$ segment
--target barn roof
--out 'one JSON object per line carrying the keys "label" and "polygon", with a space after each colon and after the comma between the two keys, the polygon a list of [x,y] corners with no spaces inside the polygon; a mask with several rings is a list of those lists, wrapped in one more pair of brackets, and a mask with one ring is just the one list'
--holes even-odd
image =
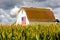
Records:
{"label": "barn roof", "polygon": [[26,12],[27,16],[30,21],[55,21],[55,18],[53,13],[50,9],[44,8],[34,8],[22,7],[22,10],[23,8]]}

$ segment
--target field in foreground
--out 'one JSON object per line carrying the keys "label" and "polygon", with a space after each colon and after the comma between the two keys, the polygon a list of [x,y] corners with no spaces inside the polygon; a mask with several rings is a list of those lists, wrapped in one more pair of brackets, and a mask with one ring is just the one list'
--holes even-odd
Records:
{"label": "field in foreground", "polygon": [[37,24],[25,26],[17,25],[18,26],[10,25],[4,25],[0,24],[0,40],[60,40],[60,24],[49,24],[45,25],[41,24]]}

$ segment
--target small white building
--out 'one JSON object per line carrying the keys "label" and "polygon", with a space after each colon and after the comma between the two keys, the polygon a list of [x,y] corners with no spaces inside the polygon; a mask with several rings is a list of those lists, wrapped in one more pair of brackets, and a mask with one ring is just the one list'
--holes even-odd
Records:
{"label": "small white building", "polygon": [[34,8],[30,7],[32,8],[26,7],[22,7],[18,12],[17,21],[16,19],[16,24],[22,25],[26,25],[37,22],[54,22],[55,20],[54,14],[53,13],[50,9],[46,8]]}

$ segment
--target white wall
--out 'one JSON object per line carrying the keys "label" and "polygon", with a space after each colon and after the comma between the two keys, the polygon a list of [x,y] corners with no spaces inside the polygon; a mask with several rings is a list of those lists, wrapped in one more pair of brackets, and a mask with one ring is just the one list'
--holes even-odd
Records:
{"label": "white wall", "polygon": [[18,14],[16,24],[24,25],[22,24],[22,20],[21,17],[26,16],[26,25],[30,24],[29,23],[29,21],[27,17],[26,13],[22,8],[21,10]]}

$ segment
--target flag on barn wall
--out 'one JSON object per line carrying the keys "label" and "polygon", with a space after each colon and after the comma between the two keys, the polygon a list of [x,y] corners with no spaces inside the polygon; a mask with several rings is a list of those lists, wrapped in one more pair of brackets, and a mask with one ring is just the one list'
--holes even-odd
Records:
{"label": "flag on barn wall", "polygon": [[23,17],[22,18],[22,25],[26,25],[26,16],[25,16]]}

